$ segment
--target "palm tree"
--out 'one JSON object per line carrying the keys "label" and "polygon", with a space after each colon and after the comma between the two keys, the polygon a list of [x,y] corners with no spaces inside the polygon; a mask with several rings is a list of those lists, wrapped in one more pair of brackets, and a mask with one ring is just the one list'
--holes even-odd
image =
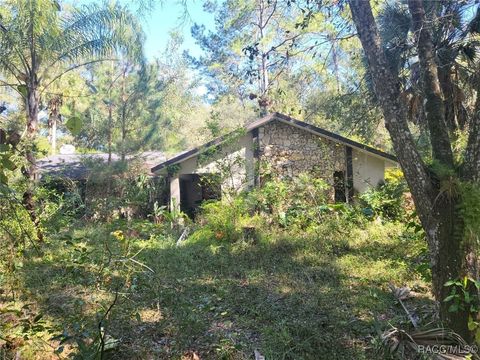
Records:
{"label": "palm tree", "polygon": [[[51,85],[65,74],[88,64],[113,59],[118,53],[138,61],[142,59],[142,47],[144,36],[140,25],[132,14],[125,8],[116,3],[93,4],[64,10],[56,0],[0,0],[0,86],[9,86],[21,95],[25,103],[26,129],[24,136],[27,144],[25,154],[27,165],[22,168],[29,185],[23,196],[23,203],[33,222],[38,225],[33,198],[33,181],[36,169],[33,145],[37,132],[39,108],[42,98]],[[42,233],[38,231],[39,240],[42,240]]]}
{"label": "palm tree", "polygon": [[[431,29],[432,42],[436,52],[436,61],[438,65],[439,84],[443,93],[445,110],[445,120],[451,137],[456,139],[459,131],[464,131],[468,125],[468,120],[473,117],[465,100],[469,93],[477,86],[478,78],[475,74],[478,70],[472,67],[478,57],[480,46],[478,35],[480,22],[480,12],[474,13],[474,4],[458,1],[446,0],[426,3],[425,15]],[[385,52],[392,70],[401,76],[403,94],[408,101],[410,119],[426,128],[426,119],[422,98],[423,94],[419,90],[422,80],[420,75],[416,42],[412,37],[410,30],[412,19],[406,3],[394,2],[387,2],[379,9],[378,20],[379,34],[383,41]]]}

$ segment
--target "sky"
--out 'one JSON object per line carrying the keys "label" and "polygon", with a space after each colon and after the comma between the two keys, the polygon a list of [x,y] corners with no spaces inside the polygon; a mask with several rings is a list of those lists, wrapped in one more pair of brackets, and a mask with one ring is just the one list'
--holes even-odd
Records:
{"label": "sky", "polygon": [[152,59],[161,55],[167,44],[170,31],[179,31],[183,36],[184,42],[181,50],[188,50],[192,55],[197,56],[202,52],[196,44],[191,35],[190,29],[193,24],[205,25],[207,29],[214,29],[214,20],[213,15],[203,10],[202,0],[195,0],[187,1],[187,12],[185,12],[185,7],[176,0],[164,0],[164,4],[156,4],[153,10],[147,14],[144,23],[144,30],[146,34],[146,39],[145,50],[147,58]]}
{"label": "sky", "polygon": [[[214,30],[214,15],[203,10],[202,0],[186,0],[188,7],[183,6],[179,0],[164,0],[163,4],[157,4],[145,17],[143,28],[146,34],[146,41],[144,47],[146,56],[148,60],[152,60],[157,57],[162,57],[169,40],[169,34],[174,31],[179,32],[183,38],[183,43],[181,47],[181,52],[186,49],[190,55],[198,57],[202,52],[199,46],[195,43],[190,30],[193,24],[205,25],[206,29]],[[202,97],[207,94],[207,88],[203,85],[199,85],[193,90],[197,95]]]}
{"label": "sky", "polygon": [[[184,0],[187,4],[186,8],[182,3],[182,0],[152,0],[153,4],[152,10],[147,12],[141,20],[146,35],[145,52],[148,59],[151,60],[161,56],[168,42],[170,32],[177,31],[183,36],[184,40],[182,50],[188,50],[192,56],[197,56],[201,54],[201,49],[195,44],[195,40],[192,38],[190,30],[193,24],[205,25],[207,29],[214,30],[214,15],[203,10],[203,4],[206,0]],[[141,0],[117,0],[122,4],[127,5],[135,12],[138,8]],[[103,0],[70,0],[70,2],[78,6],[91,3],[98,3]]]}

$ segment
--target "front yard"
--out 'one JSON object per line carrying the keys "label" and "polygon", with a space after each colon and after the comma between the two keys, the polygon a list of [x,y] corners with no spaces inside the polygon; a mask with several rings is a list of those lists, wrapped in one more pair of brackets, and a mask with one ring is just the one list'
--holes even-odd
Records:
{"label": "front yard", "polygon": [[[119,222],[109,225],[81,224],[50,237],[48,245],[39,253],[33,250],[27,256],[32,260],[17,264],[16,276],[2,284],[0,308],[0,339],[11,356],[19,351],[23,358],[54,359],[69,357],[91,358],[102,346],[108,359],[253,359],[255,350],[268,359],[367,359],[384,358],[378,353],[380,340],[376,329],[383,331],[390,325],[410,327],[406,314],[389,289],[389,284],[411,287],[412,292],[405,304],[422,319],[430,317],[431,301],[427,284],[417,271],[424,247],[421,241],[401,224],[369,222],[365,225],[353,226],[332,219],[301,236],[284,230],[263,229],[257,242],[240,241],[233,243],[194,237],[176,246],[177,237],[162,235],[164,231],[146,222],[128,224]],[[20,290],[12,293],[9,289],[13,281]]]}

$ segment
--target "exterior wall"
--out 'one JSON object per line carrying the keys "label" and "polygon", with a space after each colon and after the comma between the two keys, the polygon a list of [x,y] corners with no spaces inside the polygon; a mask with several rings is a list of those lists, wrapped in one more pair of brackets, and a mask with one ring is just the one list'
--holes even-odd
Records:
{"label": "exterior wall", "polygon": [[265,175],[265,171],[270,171],[284,178],[290,178],[295,177],[302,173],[309,173],[317,177],[323,178],[327,183],[333,185],[333,176],[335,171],[342,171],[346,172],[346,156],[345,145],[339,144],[299,128],[278,121],[274,121],[267,124],[259,129],[259,148],[261,166],[260,175]]}
{"label": "exterior wall", "polygon": [[398,168],[401,166],[398,163],[390,160],[386,159],[384,164],[385,170],[388,169],[394,168]]}
{"label": "exterior wall", "polygon": [[[260,179],[270,174],[284,178],[292,178],[304,173],[308,173],[323,180],[332,186],[328,196],[333,200],[334,191],[333,186],[335,171],[343,171],[347,180],[347,169],[346,146],[288,124],[277,121],[273,121],[258,128],[258,135],[250,132],[233,139],[225,145],[208,155],[208,151],[179,163],[177,171],[171,179],[171,198],[178,205],[180,201],[179,177],[185,174],[231,174],[222,181],[222,191],[224,195],[254,186],[257,173],[256,169],[258,162]],[[388,161],[373,155],[354,149],[352,155],[353,185],[355,193],[360,193],[384,180],[384,169]]]}
{"label": "exterior wall", "polygon": [[353,149],[353,184],[355,193],[359,193],[363,192],[369,188],[377,186],[380,183],[384,181],[385,164],[385,160],[363,152]]}
{"label": "exterior wall", "polygon": [[[230,174],[222,181],[222,192],[226,194],[232,191],[236,191],[253,186],[254,176],[254,167],[253,142],[251,133],[247,133],[232,140],[230,144],[228,143],[210,154],[208,152],[188,159],[178,164],[179,167],[171,181],[184,174]],[[171,194],[176,194],[176,189],[171,190]]]}

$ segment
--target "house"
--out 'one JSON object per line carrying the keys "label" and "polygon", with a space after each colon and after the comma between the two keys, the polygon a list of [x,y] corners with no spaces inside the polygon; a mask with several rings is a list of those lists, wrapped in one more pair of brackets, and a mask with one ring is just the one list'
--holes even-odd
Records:
{"label": "house", "polygon": [[[36,164],[37,168],[36,178],[40,180],[45,177],[50,178],[66,178],[79,181],[86,180],[91,172],[93,166],[97,166],[108,163],[109,154],[105,153],[90,153],[86,154],[72,153],[62,153],[39,159]],[[148,175],[154,175],[150,173],[151,168],[160,161],[165,161],[165,155],[161,152],[153,151],[149,151],[134,155],[128,155],[126,158],[127,161],[135,161],[140,162]],[[120,161],[121,157],[116,154],[111,154],[111,162],[116,163]]]}
{"label": "house", "polygon": [[268,176],[277,176],[283,178],[293,178],[302,173],[307,173],[325,180],[331,187],[329,194],[331,201],[352,201],[355,195],[383,182],[385,169],[397,166],[396,158],[389,154],[312,125],[279,113],[273,113],[249,124],[243,129],[215,139],[199,147],[181,153],[151,168],[154,174],[167,176],[170,184],[170,206],[179,206],[182,211],[191,214],[202,201],[252,187],[261,185],[263,179]]}
{"label": "house", "polygon": [[128,218],[149,215],[156,201],[168,202],[165,179],[155,176],[150,171],[153,166],[166,159],[165,155],[158,151],[150,151],[127,155],[123,161],[122,156],[114,153],[75,153],[73,146],[71,151],[63,151],[65,147],[61,146],[61,153],[42,158],[37,161],[35,179],[44,187],[64,196],[68,203],[78,205],[75,214],[95,218],[104,218],[121,217]]}

